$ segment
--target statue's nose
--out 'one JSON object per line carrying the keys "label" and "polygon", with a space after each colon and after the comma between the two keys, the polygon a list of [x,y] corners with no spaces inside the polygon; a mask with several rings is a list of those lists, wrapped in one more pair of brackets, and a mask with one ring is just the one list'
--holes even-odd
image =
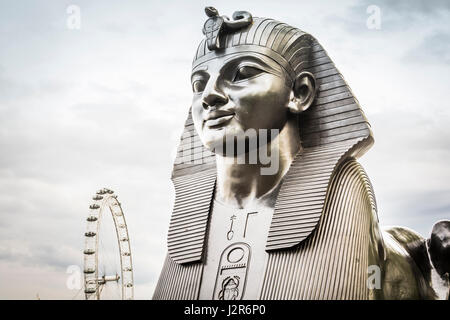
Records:
{"label": "statue's nose", "polygon": [[216,82],[212,82],[210,81],[204,91],[202,99],[202,104],[204,109],[206,110],[211,107],[218,107],[222,105],[224,105],[228,102],[228,98],[227,97],[218,87]]}

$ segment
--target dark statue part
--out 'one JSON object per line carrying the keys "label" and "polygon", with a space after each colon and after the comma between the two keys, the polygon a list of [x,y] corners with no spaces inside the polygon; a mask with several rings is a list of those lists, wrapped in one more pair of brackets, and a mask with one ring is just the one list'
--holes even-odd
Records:
{"label": "dark statue part", "polygon": [[450,271],[450,221],[440,221],[433,226],[432,233],[430,238],[427,242],[429,254],[431,262],[440,276],[446,277],[448,282]]}

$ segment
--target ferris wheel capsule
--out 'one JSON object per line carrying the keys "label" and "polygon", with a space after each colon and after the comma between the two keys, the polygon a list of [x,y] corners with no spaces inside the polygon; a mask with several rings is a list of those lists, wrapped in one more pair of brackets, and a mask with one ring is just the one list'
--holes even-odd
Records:
{"label": "ferris wheel capsule", "polygon": [[95,250],[93,249],[85,249],[83,253],[89,255],[96,253],[95,252]]}

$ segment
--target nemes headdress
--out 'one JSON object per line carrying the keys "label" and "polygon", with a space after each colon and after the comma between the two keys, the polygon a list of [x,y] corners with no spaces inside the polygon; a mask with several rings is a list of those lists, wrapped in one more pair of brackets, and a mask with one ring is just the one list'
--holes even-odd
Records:
{"label": "nemes headdress", "polygon": [[[373,143],[372,132],[359,104],[347,84],[322,46],[310,35],[298,29],[273,19],[252,17],[250,13],[243,11],[235,12],[230,20],[227,16],[220,16],[217,10],[208,6],[205,10],[208,18],[203,27],[203,32],[206,37],[199,45],[193,61],[193,69],[211,59],[228,54],[240,52],[255,52],[264,55],[281,65],[292,80],[303,71],[309,71],[314,75],[318,89],[315,100],[308,110],[300,114],[299,119],[300,136],[303,149],[296,157],[284,178],[276,201],[274,213],[266,242],[266,251],[285,249],[297,246],[313,233],[323,212],[329,184],[334,173],[341,163],[350,158],[356,158],[364,154]],[[216,178],[215,156],[205,148],[195,130],[190,109],[174,165],[172,176],[176,197],[168,233],[168,249],[171,259],[179,264],[201,261],[205,245],[206,233]]]}
{"label": "nemes headdress", "polygon": [[276,21],[272,19],[252,17],[250,13],[243,11],[238,11],[233,14],[233,20],[228,19],[226,16],[219,16],[217,10],[208,6],[206,10],[209,19],[204,23],[203,32],[207,38],[200,43],[193,62],[193,68],[219,55],[248,51],[262,54],[274,60],[283,67],[292,80],[303,68],[310,53],[309,49],[313,41],[312,37],[299,29],[291,27],[286,24]]}

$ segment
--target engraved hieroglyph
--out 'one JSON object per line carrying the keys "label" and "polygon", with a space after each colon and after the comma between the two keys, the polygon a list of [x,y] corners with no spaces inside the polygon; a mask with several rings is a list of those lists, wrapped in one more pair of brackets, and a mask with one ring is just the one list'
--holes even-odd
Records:
{"label": "engraved hieroglyph", "polygon": [[249,266],[251,257],[250,246],[245,243],[234,243],[225,249],[222,253],[219,264],[214,293],[212,300],[241,300],[245,289],[248,268]]}

